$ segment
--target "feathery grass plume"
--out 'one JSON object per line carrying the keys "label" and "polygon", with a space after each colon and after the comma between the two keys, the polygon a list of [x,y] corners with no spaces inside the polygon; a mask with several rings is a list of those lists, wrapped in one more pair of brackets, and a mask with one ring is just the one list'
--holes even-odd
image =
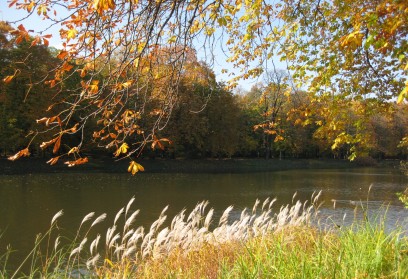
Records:
{"label": "feathery grass plume", "polygon": [[296,199],[297,193],[298,192],[295,192],[292,197],[292,205],[294,202],[295,197]]}
{"label": "feathery grass plume", "polygon": [[271,209],[273,205],[277,200],[277,198],[275,198],[269,203],[268,210],[272,210]]}
{"label": "feathery grass plume", "polygon": [[127,248],[123,254],[123,257],[126,258],[130,257],[134,252],[135,254],[135,252],[137,248],[136,246],[132,246],[129,248]]}
{"label": "feathery grass plume", "polygon": [[233,209],[233,206],[232,205],[228,207],[223,213],[219,221],[219,225],[226,225],[228,221],[228,218],[230,213]]}
{"label": "feathery grass plume", "polygon": [[87,214],[83,219],[80,224],[79,228],[86,222],[90,220],[95,214],[95,212],[90,212],[92,213]]}
{"label": "feathery grass plume", "polygon": [[54,244],[54,251],[57,251],[59,247],[58,247],[60,243],[60,236],[57,236],[57,237]]}
{"label": "feathery grass plume", "polygon": [[[119,262],[121,259],[121,252],[125,250],[125,249],[124,245],[118,245],[116,246],[115,247],[114,254],[115,254]],[[120,238],[120,237],[121,236],[117,237]]]}
{"label": "feathery grass plume", "polygon": [[133,234],[129,239],[127,243],[127,246],[130,247],[137,244],[139,240],[144,238],[144,227],[139,227]]}
{"label": "feathery grass plume", "polygon": [[107,215],[108,214],[105,213],[101,214],[98,218],[97,217],[91,225],[91,228],[97,224],[104,221]]}
{"label": "feathery grass plume", "polygon": [[82,251],[84,245],[87,241],[87,240],[86,236],[81,242],[79,245],[79,246],[72,250],[69,256],[70,259],[73,255],[78,254]]}
{"label": "feathery grass plume", "polygon": [[113,226],[107,229],[106,238],[106,243],[105,241],[106,247],[109,247],[109,242],[110,244],[111,239],[113,236],[116,229],[116,225],[113,225]]}
{"label": "feathery grass plume", "polygon": [[267,200],[266,198],[262,205],[261,209],[262,211],[266,208],[265,207],[269,202],[270,198],[268,196]]}
{"label": "feathery grass plume", "polygon": [[108,246],[109,249],[113,247],[114,247],[114,246],[116,242],[120,237],[120,233],[117,233],[117,234],[113,236],[111,240],[109,241]]}
{"label": "feathery grass plume", "polygon": [[135,199],[135,197],[133,196],[128,203],[126,207],[125,214],[126,216],[128,212]]}
{"label": "feathery grass plume", "polygon": [[252,212],[254,214],[255,214],[258,206],[260,202],[259,198],[258,200],[257,198],[256,201],[253,207]]}
{"label": "feathery grass plume", "polygon": [[121,208],[117,213],[114,220],[114,226],[118,220],[123,213],[124,212],[124,208]]}
{"label": "feathery grass plume", "polygon": [[96,267],[99,259],[100,259],[100,254],[96,254],[95,256],[89,259],[86,263],[87,268],[90,269],[92,268],[90,267]]}
{"label": "feathery grass plume", "polygon": [[132,223],[133,223],[135,218],[136,218],[140,211],[141,210],[136,210],[126,221],[124,227],[124,231],[128,231],[127,230]]}
{"label": "feathery grass plume", "polygon": [[132,229],[131,229],[125,233],[122,238],[121,243],[124,244],[128,239],[129,238],[134,234],[134,230]]}
{"label": "feathery grass plume", "polygon": [[207,214],[205,219],[204,222],[204,227],[208,229],[209,229],[210,225],[211,225],[211,221],[214,213],[214,209],[212,207]]}
{"label": "feathery grass plume", "polygon": [[90,249],[90,253],[92,256],[95,252],[96,254],[97,248],[97,247],[99,243],[101,236],[100,234],[97,234],[97,237],[91,242]]}
{"label": "feathery grass plume", "polygon": [[53,217],[51,221],[51,227],[52,227],[54,223],[55,223],[57,219],[63,215],[63,210],[60,210],[60,211],[56,213]]}

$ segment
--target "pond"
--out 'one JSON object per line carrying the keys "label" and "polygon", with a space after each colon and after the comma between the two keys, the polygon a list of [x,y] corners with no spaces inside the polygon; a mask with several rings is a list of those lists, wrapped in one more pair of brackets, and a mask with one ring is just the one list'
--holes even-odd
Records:
{"label": "pond", "polygon": [[[64,214],[59,221],[59,225],[68,236],[73,235],[82,219],[89,211],[97,214],[108,213],[107,225],[99,225],[100,233],[104,233],[120,208],[126,205],[131,198],[136,197],[132,208],[141,210],[134,225],[150,226],[165,206],[169,204],[168,216],[172,218],[177,213],[184,208],[191,209],[200,201],[208,200],[218,215],[229,205],[233,205],[236,214],[246,207],[252,208],[256,199],[264,200],[268,197],[277,198],[276,209],[285,204],[292,203],[293,194],[297,192],[295,200],[303,201],[310,200],[311,195],[322,190],[320,211],[325,218],[331,216],[336,223],[342,222],[345,213],[347,222],[352,222],[355,207],[360,207],[360,202],[374,213],[387,210],[387,227],[393,227],[397,223],[407,230],[408,213],[397,199],[395,193],[404,190],[408,180],[395,169],[372,168],[316,170],[293,170],[255,173],[193,174],[158,173],[143,173],[132,177],[126,173],[66,173],[11,175],[0,175],[0,231],[4,234],[0,239],[0,256],[10,243],[13,249],[18,250],[16,258],[28,252],[33,246],[36,234],[46,231],[54,214],[63,208]],[[332,209],[335,201],[336,210]]]}

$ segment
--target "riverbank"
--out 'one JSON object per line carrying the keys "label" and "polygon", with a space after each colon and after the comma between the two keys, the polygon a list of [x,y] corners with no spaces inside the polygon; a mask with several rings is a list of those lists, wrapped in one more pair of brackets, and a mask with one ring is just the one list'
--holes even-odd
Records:
{"label": "riverbank", "polygon": [[[285,160],[273,159],[268,160],[262,159],[198,159],[194,160],[174,159],[143,159],[137,162],[144,167],[146,172],[153,173],[229,173],[252,172],[260,172],[277,171],[299,169],[349,169],[367,166],[366,164],[358,162],[351,162],[347,160],[321,159],[283,159]],[[90,158],[87,164],[69,168],[62,161],[53,166],[46,164],[47,159],[33,158],[25,158],[15,161],[10,161],[5,158],[0,158],[0,174],[50,173],[67,172],[93,172],[116,173],[126,172],[130,161],[126,160],[117,161],[112,158]],[[370,167],[376,166],[381,167],[398,167],[399,160],[385,160],[380,162],[370,163]]]}

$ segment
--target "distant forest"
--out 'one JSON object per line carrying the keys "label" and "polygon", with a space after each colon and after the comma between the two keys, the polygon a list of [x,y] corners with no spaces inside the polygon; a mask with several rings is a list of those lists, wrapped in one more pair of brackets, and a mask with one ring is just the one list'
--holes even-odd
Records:
{"label": "distant forest", "polygon": [[[393,158],[406,159],[408,149],[400,148],[399,144],[403,137],[408,134],[408,105],[404,103],[397,105],[391,100],[382,104],[371,110],[372,99],[368,96],[351,101],[325,97],[317,101],[300,89],[293,89],[290,85],[290,77],[283,71],[276,71],[268,74],[264,81],[255,85],[248,91],[236,89],[231,91],[217,81],[209,66],[194,57],[187,61],[186,69],[178,89],[177,100],[166,126],[157,133],[157,137],[165,140],[154,142],[155,148],[145,148],[140,157],[187,158],[229,158],[234,157],[263,158],[351,158],[352,154],[365,157],[369,156],[376,159]],[[65,99],[81,81],[80,73],[73,70],[71,76],[65,79],[62,85],[54,87],[43,83],[42,78],[54,69],[58,63],[58,50],[41,45],[31,46],[30,42],[23,42],[16,46],[10,43],[7,24],[2,24],[0,30],[0,149],[1,156],[8,156],[25,147],[31,138],[26,136],[42,130],[34,139],[30,147],[31,156],[39,157],[52,155],[52,150],[40,148],[40,144],[53,136],[52,132],[47,132],[42,123],[36,123],[46,112],[59,111]],[[106,131],[95,132],[101,119],[93,118],[87,122],[89,129],[84,130],[83,138],[94,139],[95,144],[89,144],[82,147],[82,153],[95,156],[106,154],[107,148],[98,148],[98,141],[117,136]],[[58,152],[65,153],[72,149],[82,139],[74,137],[66,137]],[[148,126],[150,121],[155,121],[154,110],[151,119],[147,116],[140,120],[140,125]],[[12,80],[3,82],[9,76],[14,75],[17,70],[19,74]],[[113,155],[117,148],[113,147],[107,152]],[[100,79],[104,80],[102,71]]]}

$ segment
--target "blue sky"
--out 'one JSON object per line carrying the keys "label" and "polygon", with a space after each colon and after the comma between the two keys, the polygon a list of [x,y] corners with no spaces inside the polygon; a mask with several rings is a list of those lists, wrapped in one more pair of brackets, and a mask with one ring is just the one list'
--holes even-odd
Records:
{"label": "blue sky", "polygon": [[[20,21],[19,20],[25,17],[28,14],[24,11],[20,11],[14,8],[9,8],[6,0],[0,0],[0,20],[7,21],[14,24],[13,26],[18,26],[21,22],[27,30],[32,30],[36,31],[31,34],[35,35],[35,32],[42,31],[50,25],[42,20],[40,18],[37,14],[34,14],[27,19]],[[55,26],[45,31],[44,34],[51,34],[54,36],[50,40],[50,45],[60,49],[62,46],[59,36],[59,32],[60,26]],[[14,23],[15,21],[19,22]]]}

